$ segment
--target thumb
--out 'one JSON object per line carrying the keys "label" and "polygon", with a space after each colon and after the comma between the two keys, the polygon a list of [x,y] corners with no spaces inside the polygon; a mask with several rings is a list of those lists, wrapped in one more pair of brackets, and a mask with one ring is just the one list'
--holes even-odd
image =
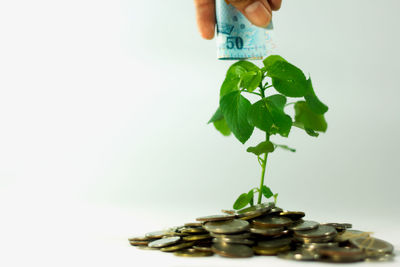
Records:
{"label": "thumb", "polygon": [[267,0],[226,0],[226,2],[233,5],[253,24],[260,27],[267,27],[270,22],[272,18],[272,10],[270,5]]}

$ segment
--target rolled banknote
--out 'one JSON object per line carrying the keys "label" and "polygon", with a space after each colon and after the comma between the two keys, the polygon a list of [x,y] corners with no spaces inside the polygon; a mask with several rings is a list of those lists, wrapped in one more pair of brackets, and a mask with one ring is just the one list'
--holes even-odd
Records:
{"label": "rolled banknote", "polygon": [[273,46],[271,35],[271,31],[273,28],[272,21],[267,28],[262,28],[255,26],[248,21],[248,19],[226,0],[216,0],[217,47],[217,55],[218,59],[225,60],[256,59],[262,59],[271,53]]}

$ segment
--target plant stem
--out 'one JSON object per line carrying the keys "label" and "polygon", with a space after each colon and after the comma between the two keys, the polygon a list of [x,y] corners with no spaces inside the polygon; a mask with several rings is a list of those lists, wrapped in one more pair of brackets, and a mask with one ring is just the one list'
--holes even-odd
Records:
{"label": "plant stem", "polygon": [[261,94],[255,92],[251,92],[243,90],[241,91],[243,92],[256,95],[261,96]]}
{"label": "plant stem", "polygon": [[[265,153],[264,158],[262,162],[262,170],[260,186],[259,190],[260,190],[258,195],[258,199],[257,203],[260,204],[261,204],[262,194],[262,188],[264,184],[264,180],[265,176],[268,153]],[[266,133],[266,141],[269,141],[269,137],[270,137],[268,133]]]}

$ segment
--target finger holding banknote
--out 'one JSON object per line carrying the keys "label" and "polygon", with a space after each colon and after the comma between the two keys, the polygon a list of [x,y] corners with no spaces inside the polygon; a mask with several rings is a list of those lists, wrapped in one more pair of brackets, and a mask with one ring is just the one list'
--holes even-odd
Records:
{"label": "finger holding banknote", "polygon": [[[272,11],[280,8],[282,0],[227,0],[228,3],[234,6],[245,15],[250,22],[256,26],[265,27],[270,23],[272,16]],[[214,37],[215,17],[215,1],[222,1],[220,0],[194,0],[196,9],[197,17],[197,22],[201,36],[206,39],[211,39]]]}

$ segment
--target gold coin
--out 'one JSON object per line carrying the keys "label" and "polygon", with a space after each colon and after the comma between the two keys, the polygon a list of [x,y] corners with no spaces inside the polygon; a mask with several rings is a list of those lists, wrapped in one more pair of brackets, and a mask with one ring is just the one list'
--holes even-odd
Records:
{"label": "gold coin", "polygon": [[182,237],[183,240],[186,241],[195,241],[200,240],[209,239],[212,237],[208,234],[203,234],[205,235],[191,235]]}
{"label": "gold coin", "polygon": [[301,261],[312,261],[317,260],[319,259],[319,255],[316,252],[304,250],[298,250],[294,251],[288,251],[280,253],[279,252],[277,256],[282,259],[292,260]]}
{"label": "gold coin", "polygon": [[212,237],[219,238],[248,238],[252,237],[252,234],[248,232],[241,233],[235,234],[221,234],[210,232],[210,234]]}
{"label": "gold coin", "polygon": [[143,245],[139,246],[135,246],[139,249],[146,250],[160,250],[157,248],[153,248],[146,246]]}
{"label": "gold coin", "polygon": [[298,220],[304,217],[305,215],[305,213],[301,211],[282,211],[281,213],[280,211],[280,216],[288,217],[289,218],[293,220],[294,221]]}
{"label": "gold coin", "polygon": [[188,227],[202,227],[202,223],[200,222],[192,222],[188,223],[184,223],[186,224],[183,226]]}
{"label": "gold coin", "polygon": [[254,244],[254,241],[249,239],[237,238],[222,237],[220,238],[213,238],[212,242],[213,241],[215,243],[222,243],[235,244],[252,245]]}
{"label": "gold coin", "polygon": [[130,241],[147,241],[151,239],[147,237],[133,237],[128,239]]}
{"label": "gold coin", "polygon": [[303,238],[316,238],[330,236],[336,236],[337,232],[335,228],[331,226],[323,225],[321,225],[316,229],[301,231],[294,231],[294,236],[300,237]]}
{"label": "gold coin", "polygon": [[218,221],[225,221],[233,219],[237,218],[236,217],[236,215],[230,215],[226,214],[224,215],[213,215],[207,216],[196,218],[197,221],[205,222]]}
{"label": "gold coin", "polygon": [[262,227],[269,228],[284,227],[292,224],[293,222],[290,218],[275,216],[271,216],[267,215],[265,216],[256,218],[252,220],[252,223],[255,225]]}
{"label": "gold coin", "polygon": [[212,256],[213,254],[213,252],[200,251],[193,249],[187,249],[183,250],[174,252],[175,257],[176,256],[185,257],[203,257]]}
{"label": "gold coin", "polygon": [[290,245],[292,241],[292,238],[288,237],[283,237],[285,238],[277,238],[268,240],[264,240],[257,242],[257,246],[261,248],[266,248],[266,249],[283,247],[286,246]]}
{"label": "gold coin", "polygon": [[316,243],[326,243],[334,240],[335,236],[336,235],[325,236],[319,237],[315,237],[309,238],[301,237],[294,235],[294,237],[296,240],[301,242],[305,244]]}
{"label": "gold coin", "polygon": [[362,250],[358,248],[338,247],[332,247],[330,248],[324,248],[318,249],[318,254],[328,260],[335,262],[355,262],[363,260],[365,257],[365,255]]}
{"label": "gold coin", "polygon": [[235,220],[226,221],[206,222],[204,225],[204,227],[207,231],[215,233],[224,234],[230,234],[242,232],[248,229],[249,227],[249,222],[238,219],[233,219]]}
{"label": "gold coin", "polygon": [[182,243],[171,246],[165,247],[160,249],[160,251],[165,252],[172,252],[192,247],[195,243],[193,242],[184,242],[186,243]]}
{"label": "gold coin", "polygon": [[236,211],[232,210],[226,210],[222,209],[221,212],[224,213],[232,215],[236,215]]}
{"label": "gold coin", "polygon": [[255,215],[268,213],[273,207],[274,205],[274,203],[262,203],[264,204],[259,204],[237,211],[237,214],[238,218],[246,217],[250,217]]}
{"label": "gold coin", "polygon": [[301,247],[305,250],[317,250],[323,248],[339,247],[339,243],[335,242],[329,242],[327,243],[303,243]]}
{"label": "gold coin", "polygon": [[334,241],[343,243],[348,241],[353,238],[362,237],[366,238],[371,236],[370,235],[368,232],[365,232],[357,230],[346,230],[339,233],[338,234],[335,238]]}
{"label": "gold coin", "polygon": [[182,235],[183,234],[194,234],[205,233],[207,232],[204,228],[200,227],[188,227],[181,230]]}
{"label": "gold coin", "polygon": [[205,245],[197,244],[199,245],[195,245],[194,244],[193,249],[200,251],[208,252],[212,252],[211,244],[209,245]]}
{"label": "gold coin", "polygon": [[146,246],[148,245],[150,241],[137,241],[131,240],[133,241],[129,241],[130,245],[135,246]]}
{"label": "gold coin", "polygon": [[288,244],[287,246],[272,248],[266,248],[257,246],[253,247],[254,252],[257,254],[261,255],[265,255],[269,256],[272,255],[276,255],[279,253],[284,252],[290,250],[290,246]]}
{"label": "gold coin", "polygon": [[270,237],[276,237],[284,235],[288,233],[288,231],[284,229],[284,227],[269,228],[265,228],[254,225],[252,225],[249,230],[252,233]]}
{"label": "gold coin", "polygon": [[393,245],[383,240],[375,238],[369,237],[356,237],[358,238],[354,238],[350,239],[350,243],[357,247],[365,252],[367,256],[376,257],[378,257],[385,254],[390,254],[392,253],[394,249]]}
{"label": "gold coin", "polygon": [[219,243],[215,243],[212,247],[213,252],[219,255],[224,257],[237,258],[251,257],[254,254],[252,249],[246,245],[236,244]]}
{"label": "gold coin", "polygon": [[264,212],[260,212],[256,213],[256,211],[254,214],[249,216],[241,217],[238,219],[245,220],[250,220],[264,215],[266,213]]}
{"label": "gold coin", "polygon": [[310,230],[315,229],[319,227],[319,223],[314,221],[301,221],[299,222],[294,224],[288,227],[289,230],[295,231],[299,231]]}

